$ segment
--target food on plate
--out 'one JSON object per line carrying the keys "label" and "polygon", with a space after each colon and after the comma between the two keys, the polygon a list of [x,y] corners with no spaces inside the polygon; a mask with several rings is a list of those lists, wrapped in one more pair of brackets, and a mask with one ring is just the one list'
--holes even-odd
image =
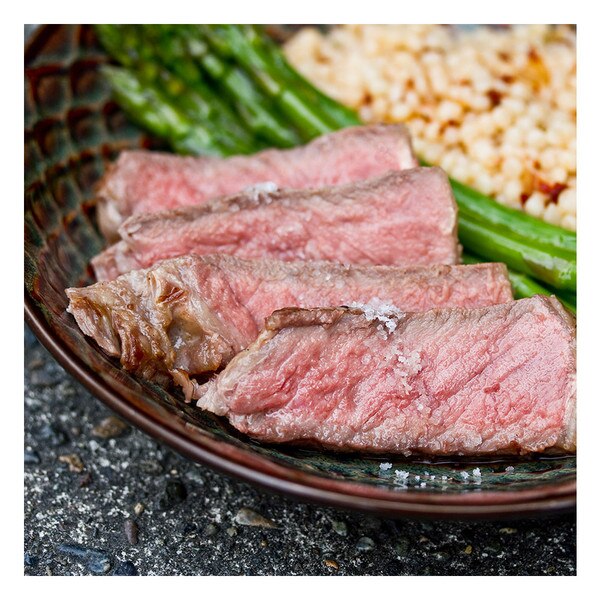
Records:
{"label": "food on plate", "polygon": [[[96,30],[104,47],[124,67],[103,69],[121,105],[135,121],[169,142],[175,151],[187,153],[236,154],[249,144],[254,150],[267,146],[287,147],[339,128],[360,124],[355,112],[331,99],[309,84],[286,62],[279,47],[259,28],[249,25],[97,25]],[[193,135],[197,129],[202,130],[203,136]]]}
{"label": "food on plate", "polygon": [[92,337],[108,354],[119,357],[125,369],[164,384],[173,376],[185,389],[190,397],[196,384],[189,377],[220,368],[255,340],[267,317],[277,309],[290,306],[311,307],[373,302],[391,303],[408,311],[419,311],[437,307],[454,306],[475,307],[506,302],[513,299],[505,265],[487,264],[402,268],[381,266],[370,267],[348,266],[327,262],[282,262],[271,260],[245,260],[226,255],[200,256],[191,255],[163,261],[148,270],[132,271],[111,282],[101,282],[85,288],[73,288],[66,291],[70,301],[68,308],[85,334]]}
{"label": "food on plate", "polygon": [[500,202],[571,230],[576,228],[576,36],[572,28],[541,25],[463,30],[439,25],[343,25],[323,34],[314,28],[303,28],[285,46],[287,58],[312,82],[332,97],[357,110],[364,122],[404,122],[414,137],[415,150],[422,158],[445,169],[451,177],[493,196]]}
{"label": "food on plate", "polygon": [[440,455],[472,455],[560,451],[575,452],[576,385],[575,330],[573,319],[556,299],[539,296],[483,308],[445,308],[405,314],[391,307],[354,309],[338,308],[278,310],[267,319],[265,329],[248,349],[238,354],[223,371],[202,387],[198,407],[226,417],[236,429],[260,441],[314,444],[341,451],[350,451]]}
{"label": "food on plate", "polygon": [[92,261],[99,280],[119,275],[120,266],[146,268],[159,260],[192,253],[201,254],[223,253],[248,258],[273,258],[283,260],[329,260],[348,264],[413,265],[456,264],[460,258],[460,247],[457,240],[457,209],[447,177],[441,169],[420,167],[401,171],[390,171],[381,177],[335,186],[305,190],[277,189],[274,184],[262,184],[234,195],[197,205],[130,217],[119,229],[123,241]]}
{"label": "food on plate", "polygon": [[[249,25],[102,25],[97,28],[104,47],[122,66],[103,69],[118,101],[130,117],[171,145],[175,152],[229,156],[271,146],[288,148],[294,139],[306,142],[318,135],[361,124],[355,110],[330,98],[296,71],[262,27]],[[576,233],[540,220],[520,210],[501,204],[473,188],[450,178],[459,210],[459,238],[465,249],[480,260],[507,263],[518,295],[528,296],[535,292],[551,294],[553,290],[540,286],[540,281],[558,291],[571,307],[575,308],[570,296],[576,289]],[[527,180],[539,190],[546,190],[560,206],[565,200],[556,196],[558,188],[546,179],[535,176]],[[381,92],[381,84],[368,77],[366,99],[374,97]],[[550,118],[537,127],[555,136],[549,129],[561,128],[560,119]],[[398,47],[389,47],[385,57],[376,56],[376,68],[385,68],[389,55],[398,54]],[[477,130],[476,135],[484,143],[496,141],[496,131],[486,132]],[[467,140],[459,142],[459,150],[478,153],[477,145]],[[573,42],[574,36],[561,28],[552,28],[550,38],[560,38],[566,32]],[[202,110],[189,102],[188,94],[203,96]],[[404,69],[393,67],[390,77],[404,78]],[[475,110],[465,110],[465,121],[479,118]],[[357,26],[356,31],[380,32],[382,28]],[[531,159],[519,155],[520,164],[528,171]],[[362,74],[352,67],[344,72],[351,79]],[[247,146],[247,132],[252,136],[253,149],[243,150],[239,146]],[[480,86],[480,69],[469,70]],[[466,77],[459,85],[468,87],[472,80]],[[452,131],[453,121],[439,125]],[[395,36],[399,29],[391,27],[385,30]],[[469,64],[469,56],[460,57],[461,64]],[[204,93],[207,86],[219,94]],[[435,115],[425,115],[423,119],[435,119]],[[442,155],[448,162],[450,150]],[[560,55],[561,47],[551,44]],[[227,141],[223,140],[223,131],[227,131]],[[535,194],[531,194],[531,203],[535,204]],[[521,33],[530,30],[516,27]],[[502,152],[493,155],[500,160]],[[428,65],[418,64],[416,70]]]}
{"label": "food on plate", "polygon": [[142,268],[141,264],[129,249],[127,243],[123,241],[119,241],[109,246],[98,255],[94,257],[90,261],[94,271],[97,281],[108,281],[116,278],[120,275],[130,271]]}
{"label": "food on plate", "polygon": [[[576,235],[554,224],[575,225],[567,209],[573,202],[575,172],[557,171],[558,154],[550,156],[543,146],[570,130],[560,112],[570,110],[570,89],[550,101],[546,55],[535,46],[505,86],[485,72],[522,58],[528,34],[506,33],[488,53],[482,42],[497,33],[449,34],[447,28],[425,27],[426,41],[414,48],[413,67],[397,70],[404,86],[401,98],[377,79],[388,67],[370,59],[372,78],[363,59],[386,48],[394,58],[400,29],[357,26],[339,27],[325,37],[302,32],[286,49],[300,68],[319,85],[319,77],[349,78],[339,95],[361,88],[350,108],[337,103],[300,76],[259,28],[248,26],[104,26],[97,27],[103,44],[122,67],[104,66],[104,72],[124,110],[179,152],[206,156],[184,157],[143,150],[122,152],[97,187],[99,225],[111,245],[91,261],[99,282],[86,288],[68,288],[69,310],[84,333],[132,373],[165,386],[175,383],[201,408],[227,418],[236,429],[260,441],[317,445],[339,451],[442,455],[469,455],[575,451],[576,364],[574,319],[540,282],[559,293],[570,308],[576,286]],[[323,69],[306,67],[336,37],[345,42],[357,36],[355,68],[332,74],[330,66],[348,62],[334,47],[323,52]],[[540,96],[525,109],[531,123],[516,118],[515,101],[527,104],[520,77]],[[442,53],[461,56],[466,38],[481,45],[481,69],[472,69],[473,51],[464,53],[464,64]],[[445,61],[454,66],[445,83],[461,77],[460,92],[417,71],[443,73]],[[417,135],[418,163],[405,125],[393,124],[403,103],[412,107],[404,118]],[[361,125],[353,107],[368,121],[380,110],[384,124]],[[489,260],[502,264],[459,265],[463,244],[467,249],[466,262]],[[513,35],[526,41],[509,51],[502,46]],[[294,48],[313,43],[304,60]],[[564,55],[553,40],[545,50]],[[538,106],[547,102],[558,105],[547,113]],[[463,182],[450,181],[443,167]],[[496,193],[500,203],[479,193]],[[514,302],[513,294],[532,297]],[[552,36],[570,36],[554,28]]]}
{"label": "food on plate", "polygon": [[244,188],[264,182],[272,182],[279,187],[300,188],[312,188],[347,183],[378,176],[390,170],[400,170],[418,166],[407,131],[402,125],[390,126],[375,126],[353,127],[320,137],[304,146],[286,150],[269,149],[250,156],[235,156],[225,159],[213,157],[183,157],[164,153],[139,150],[124,151],[102,179],[97,189],[99,225],[107,239],[114,240],[118,228],[127,217],[201,203],[213,198],[238,192]]}

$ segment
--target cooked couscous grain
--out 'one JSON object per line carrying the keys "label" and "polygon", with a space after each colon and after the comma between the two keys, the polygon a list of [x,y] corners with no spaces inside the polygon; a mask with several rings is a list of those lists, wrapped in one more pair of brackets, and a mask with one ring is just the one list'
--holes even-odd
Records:
{"label": "cooked couscous grain", "polygon": [[483,27],[465,30],[437,25],[350,25],[335,27],[327,34],[305,27],[286,44],[286,55],[299,71],[334,98],[357,109],[365,122],[405,122],[412,132],[416,152],[429,162],[440,165],[453,177],[495,197],[498,201],[572,230],[576,229],[576,37],[572,28],[537,25],[494,29]]}

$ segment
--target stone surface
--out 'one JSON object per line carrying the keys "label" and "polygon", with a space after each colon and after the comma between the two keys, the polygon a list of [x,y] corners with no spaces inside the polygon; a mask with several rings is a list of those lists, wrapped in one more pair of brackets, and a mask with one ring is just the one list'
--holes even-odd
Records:
{"label": "stone surface", "polygon": [[[465,523],[385,519],[306,504],[268,494],[189,461],[132,427],[118,437],[105,439],[93,436],[94,427],[112,414],[104,406],[58,366],[26,328],[25,335],[25,489],[24,572],[28,575],[419,575],[575,575],[575,515],[540,520]],[[248,509],[273,521],[278,528],[241,526],[234,517]],[[72,472],[57,459],[62,455],[77,455],[85,466],[84,473]],[[137,545],[125,532],[135,520]]]}

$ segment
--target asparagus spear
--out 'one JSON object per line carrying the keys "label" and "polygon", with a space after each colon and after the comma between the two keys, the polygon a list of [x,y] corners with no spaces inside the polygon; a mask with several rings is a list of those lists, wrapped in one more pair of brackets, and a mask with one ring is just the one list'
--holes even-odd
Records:
{"label": "asparagus spear", "polygon": [[523,298],[530,297],[534,295],[543,295],[550,296],[555,295],[561,302],[571,313],[576,314],[576,303],[567,296],[548,289],[539,284],[525,275],[509,270],[509,278],[516,298]]}
{"label": "asparagus spear", "polygon": [[206,154],[223,155],[223,148],[216,143],[209,130],[192,123],[183,113],[172,105],[159,90],[142,81],[133,73],[127,69],[109,66],[103,66],[100,70],[111,86],[116,100],[133,120],[154,134],[167,140],[176,152],[187,154]]}
{"label": "asparagus spear", "polygon": [[562,257],[574,259],[576,254],[576,234],[560,227],[546,223],[525,213],[505,206],[467,186],[451,179],[451,183],[456,200],[462,214],[483,221],[488,226],[505,229],[512,234],[538,246],[557,251]]}
{"label": "asparagus spear", "polygon": [[577,304],[577,298],[575,292],[570,292],[563,290],[558,290],[550,289],[551,293],[552,293],[559,297],[564,303],[568,303],[570,305],[575,309]]}
{"label": "asparagus spear", "polygon": [[304,141],[308,140],[338,128],[337,124],[322,114],[318,106],[307,102],[303,96],[301,88],[286,85],[286,81],[278,77],[279,74],[263,53],[255,48],[242,33],[241,27],[233,25],[220,25],[218,26],[200,26],[200,30],[215,52],[226,58],[236,60],[254,80],[264,93],[271,97],[285,116],[295,123]]}
{"label": "asparagus spear", "polygon": [[131,68],[144,83],[159,90],[171,104],[189,118],[192,123],[204,128],[207,122],[213,118],[218,127],[212,127],[212,135],[225,154],[250,153],[258,149],[251,136],[239,126],[235,117],[229,118],[225,111],[219,109],[212,100],[202,96],[162,65],[157,59],[150,45],[142,39],[140,26],[100,25],[97,29],[104,47],[122,64]]}
{"label": "asparagus spear", "polygon": [[175,26],[172,34],[181,38],[185,43],[187,51],[202,68],[231,98],[246,124],[257,134],[274,145],[281,147],[291,147],[299,144],[302,140],[291,123],[287,122],[279,116],[276,106],[258,89],[250,77],[234,63],[230,63],[223,60],[214,52],[210,48],[204,39],[199,39],[197,28],[186,26]]}
{"label": "asparagus spear", "polygon": [[[513,290],[515,298],[523,298],[530,297],[534,295],[544,295],[549,296],[556,295],[567,309],[574,314],[576,314],[576,304],[573,298],[569,295],[546,288],[527,276],[509,269],[508,274]],[[465,264],[473,264],[486,261],[482,258],[463,252],[462,261]]]}
{"label": "asparagus spear", "polygon": [[122,43],[122,37],[118,25],[104,24],[95,24],[94,29],[104,49],[108,52],[111,57],[123,65],[131,66],[133,61],[131,56],[127,51]]}
{"label": "asparagus spear", "polygon": [[[273,91],[278,85],[295,96],[296,106],[302,106],[304,111],[309,111],[323,123],[330,126],[329,131],[349,126],[362,124],[355,111],[337,102],[316,88],[288,63],[280,49],[264,32],[260,26],[250,25],[221,25],[206,27],[217,32],[212,34],[212,41],[223,55],[239,61],[265,89]],[[327,132],[321,128],[321,133]]]}
{"label": "asparagus spear", "polygon": [[216,93],[210,83],[206,81],[202,71],[187,51],[185,42],[178,36],[174,34],[174,26],[164,25],[143,25],[137,27],[141,39],[140,44],[149,60],[151,56],[176,77],[183,84],[202,98],[208,107],[208,114],[204,118],[214,124],[214,129],[220,130],[223,135],[234,139],[242,149],[235,153],[254,153],[268,145],[256,137],[255,132],[249,129],[239,118],[239,112],[234,110],[224,96]]}
{"label": "asparagus spear", "polygon": [[[518,210],[502,205],[493,199],[462,183],[450,178],[452,189],[461,213],[492,227],[504,229],[509,233],[537,246],[546,248],[551,252],[556,251],[566,259],[576,259],[576,234],[563,228],[545,222]],[[431,166],[427,161],[419,160],[423,166]]]}
{"label": "asparagus spear", "polygon": [[240,28],[250,43],[258,50],[262,52],[271,63],[272,67],[287,84],[302,90],[308,102],[320,107],[321,111],[340,128],[361,124],[360,119],[355,111],[334,100],[325,94],[299,73],[289,64],[279,46],[273,42],[260,26],[241,25]]}
{"label": "asparagus spear", "polygon": [[548,252],[544,249],[530,245],[518,238],[512,238],[503,231],[490,228],[464,214],[460,216],[459,210],[459,238],[467,250],[474,252],[488,260],[506,263],[508,267],[518,272],[528,275],[545,282],[558,289],[576,291],[576,265],[575,260],[567,259]]}

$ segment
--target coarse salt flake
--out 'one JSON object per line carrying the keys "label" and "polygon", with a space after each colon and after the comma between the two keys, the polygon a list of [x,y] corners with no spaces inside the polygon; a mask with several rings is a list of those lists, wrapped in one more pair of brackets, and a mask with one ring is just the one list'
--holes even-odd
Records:
{"label": "coarse salt flake", "polygon": [[347,305],[351,308],[355,308],[363,311],[365,318],[369,321],[379,320],[380,324],[377,328],[379,331],[383,331],[383,325],[389,333],[393,333],[397,327],[397,320],[405,315],[399,308],[388,301],[384,301],[375,297],[367,303],[353,302]]}
{"label": "coarse salt flake", "polygon": [[[414,136],[415,150],[429,162],[440,165],[454,178],[496,197],[501,203],[530,212],[529,201],[523,206],[519,196],[540,193],[542,198],[537,216],[574,230],[576,226],[576,204],[574,200],[557,214],[555,184],[567,184],[566,192],[576,198],[576,33],[571,27],[560,25],[518,25],[496,29],[485,28],[452,30],[443,25],[354,25],[335,26],[326,33],[320,33],[312,27],[304,27],[285,44],[285,52],[292,64],[314,84],[358,111],[365,122],[403,122]],[[544,184],[544,192],[536,191],[533,168]],[[531,163],[539,156],[543,157],[535,167]],[[515,165],[503,168],[508,158]],[[507,74],[517,75],[514,82]]]}
{"label": "coarse salt flake", "polygon": [[389,470],[393,467],[392,463],[381,463],[379,466],[380,470],[385,471]]}
{"label": "coarse salt flake", "polygon": [[252,201],[257,202],[263,197],[267,196],[277,191],[278,187],[276,183],[270,181],[266,181],[255,184],[244,189],[244,193],[250,197]]}

